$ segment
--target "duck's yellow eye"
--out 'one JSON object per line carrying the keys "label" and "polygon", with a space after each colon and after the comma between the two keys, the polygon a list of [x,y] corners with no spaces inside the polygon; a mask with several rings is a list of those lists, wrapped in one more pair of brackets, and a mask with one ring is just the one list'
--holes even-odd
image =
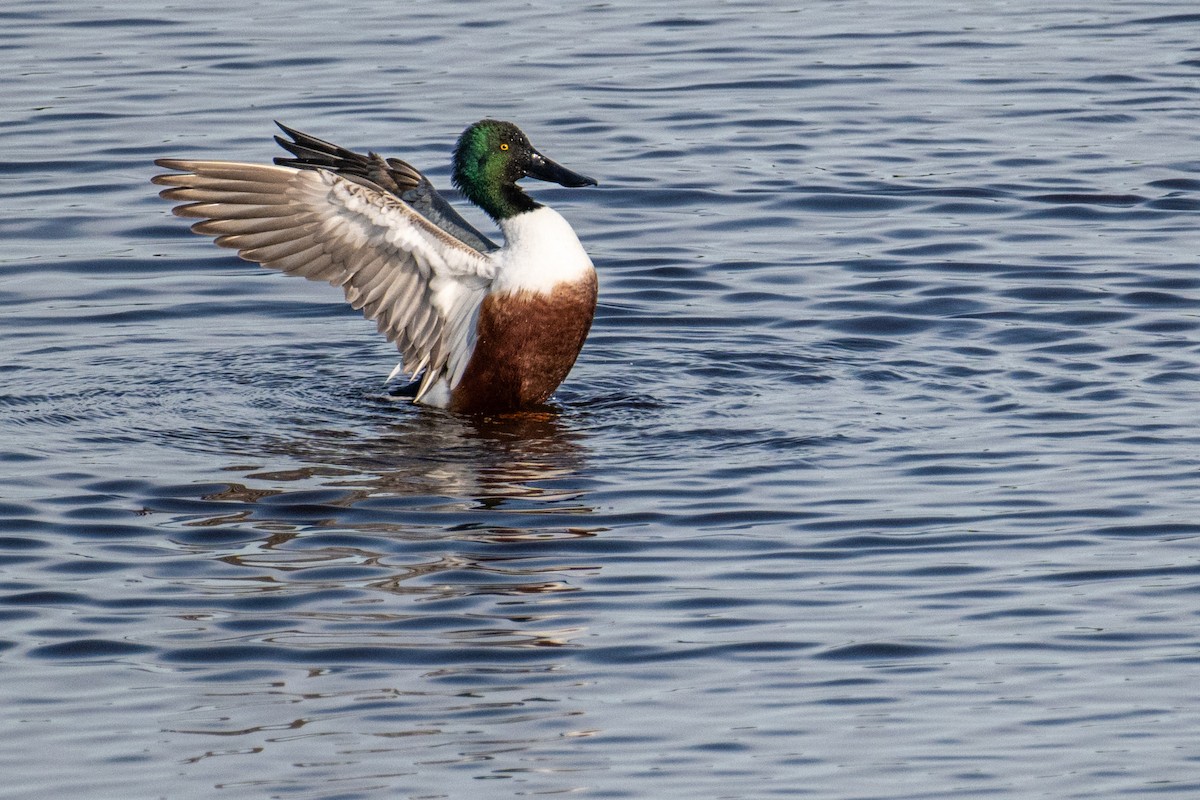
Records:
{"label": "duck's yellow eye", "polygon": [[509,145],[506,143],[501,143],[499,148],[503,151],[505,151],[509,150]]}

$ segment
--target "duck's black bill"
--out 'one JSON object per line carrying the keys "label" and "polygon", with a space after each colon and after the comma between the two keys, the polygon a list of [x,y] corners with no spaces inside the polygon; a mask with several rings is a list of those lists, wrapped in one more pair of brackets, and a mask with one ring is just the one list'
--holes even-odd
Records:
{"label": "duck's black bill", "polygon": [[528,176],[569,187],[595,186],[599,183],[594,179],[572,171],[547,158],[536,151],[532,151],[526,172]]}

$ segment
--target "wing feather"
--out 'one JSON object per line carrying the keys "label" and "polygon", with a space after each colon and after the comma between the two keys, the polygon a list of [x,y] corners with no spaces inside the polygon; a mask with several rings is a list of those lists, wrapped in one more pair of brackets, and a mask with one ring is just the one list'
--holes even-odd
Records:
{"label": "wing feather", "polygon": [[[287,216],[290,209],[288,205],[245,204],[235,200],[228,202],[195,202],[178,206],[173,211],[177,216],[205,218],[219,217],[230,220],[247,219],[281,218]],[[169,199],[186,199],[173,195],[178,190],[166,190],[163,194],[170,195]]]}
{"label": "wing feather", "polygon": [[306,263],[323,251],[323,245],[319,242],[307,237],[303,237],[258,247],[239,249],[239,255],[247,260],[278,268],[275,263],[294,256],[293,263]]}
{"label": "wing feather", "polygon": [[[223,247],[239,250],[247,250],[279,244],[294,240],[297,232],[292,229],[285,228],[283,229],[269,229],[261,231],[219,235],[215,240],[217,244]],[[202,230],[197,233],[207,233]],[[197,225],[202,225],[205,223],[197,223]],[[197,226],[193,226],[194,231]]]}
{"label": "wing feather", "polygon": [[442,229],[388,192],[343,178],[329,171],[231,162],[164,159],[155,163],[178,172],[155,176],[154,183],[167,187],[160,193],[165,199],[182,202],[173,211],[180,216],[200,219],[191,228],[197,233],[215,236],[217,245],[237,250],[241,257],[283,272],[340,286],[353,308],[360,309],[400,351],[406,369],[426,369],[418,399],[442,378],[457,382],[474,346],[474,323],[479,306],[495,274],[495,260]]}
{"label": "wing feather", "polygon": [[215,219],[196,222],[190,227],[193,232],[204,235],[246,235],[279,231],[288,229],[280,228],[278,220],[269,218],[258,220],[223,220]]}
{"label": "wing feather", "polygon": [[374,153],[363,155],[281,124],[276,123],[291,140],[276,135],[275,140],[295,158],[275,158],[275,164],[307,169],[326,169],[350,180],[398,197],[432,223],[481,253],[497,250],[497,246],[465,220],[438,192],[429,180],[410,164],[395,158],[385,159]]}

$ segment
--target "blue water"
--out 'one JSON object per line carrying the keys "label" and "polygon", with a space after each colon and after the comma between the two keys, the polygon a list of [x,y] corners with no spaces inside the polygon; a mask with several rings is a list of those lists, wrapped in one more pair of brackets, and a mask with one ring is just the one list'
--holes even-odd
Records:
{"label": "blue water", "polygon": [[[491,798],[554,794],[618,798],[1194,798],[1200,789],[1200,413],[1200,14],[1184,0],[1067,4],[811,3],[793,10],[756,2],[637,3],[465,2],[412,10],[405,3],[93,4],[9,0],[0,11],[0,443],[0,796],[16,798]],[[600,189],[529,188],[571,220],[601,272],[601,305],[589,343],[550,412],[499,420],[467,420],[393,400],[381,386],[397,355],[333,290],[258,269],[190,234],[148,183],[156,156],[271,159],[272,118],[349,146],[407,158],[447,187],[449,149],[463,126],[486,115],[517,121],[548,156],[601,181]]]}

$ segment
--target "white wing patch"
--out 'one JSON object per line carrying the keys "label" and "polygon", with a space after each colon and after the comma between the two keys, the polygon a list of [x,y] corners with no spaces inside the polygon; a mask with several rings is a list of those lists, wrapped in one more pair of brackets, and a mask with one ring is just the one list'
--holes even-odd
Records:
{"label": "white wing patch", "polygon": [[173,210],[176,215],[203,219],[191,227],[196,233],[214,235],[217,245],[236,249],[241,257],[274,269],[341,287],[353,308],[361,310],[401,352],[403,369],[411,374],[426,370],[417,398],[421,400],[439,381],[452,387],[460,379],[473,351],[477,311],[496,274],[496,261],[441,230],[398,199],[344,179],[328,171],[232,162],[162,159],[156,164],[182,172],[155,176],[154,183],[170,187],[160,193],[167,200],[186,201]]}

